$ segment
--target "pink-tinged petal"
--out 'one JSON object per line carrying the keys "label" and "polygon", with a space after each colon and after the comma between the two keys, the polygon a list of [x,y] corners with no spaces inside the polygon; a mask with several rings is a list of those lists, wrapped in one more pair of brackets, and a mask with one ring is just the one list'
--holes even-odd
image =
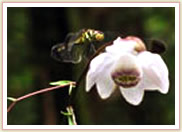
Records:
{"label": "pink-tinged petal", "polygon": [[113,45],[109,46],[106,47],[106,52],[116,55],[119,55],[125,52],[135,53],[136,51],[134,50],[137,43],[136,41],[131,40],[123,39],[119,37],[114,41],[113,40]]}
{"label": "pink-tinged petal", "polygon": [[124,98],[127,102],[133,105],[138,105],[142,102],[144,94],[144,89],[143,89],[137,86],[139,86],[138,84],[136,87],[128,88],[124,88],[120,87],[120,91]]}
{"label": "pink-tinged petal", "polygon": [[168,68],[163,60],[160,56],[161,55],[151,53],[146,51],[145,52],[141,52],[137,57],[140,62],[141,66],[142,64],[143,74],[143,78],[141,86],[142,87],[147,90],[157,90],[164,94],[166,94],[168,92],[169,88]]}
{"label": "pink-tinged petal", "polygon": [[[114,59],[110,55],[106,53],[103,53],[94,58],[91,62],[90,67],[86,76],[86,91],[88,92],[93,86],[96,82],[97,82],[99,86],[98,90],[99,88],[98,92],[102,93],[103,90],[104,92],[106,88],[107,90],[107,85],[105,89],[102,84],[102,80],[106,81],[107,81],[109,74],[108,72],[112,71],[110,70],[114,62]],[[109,83],[108,83],[109,85],[111,84]],[[101,79],[101,82],[98,81],[100,81]],[[111,87],[110,89],[112,89]]]}

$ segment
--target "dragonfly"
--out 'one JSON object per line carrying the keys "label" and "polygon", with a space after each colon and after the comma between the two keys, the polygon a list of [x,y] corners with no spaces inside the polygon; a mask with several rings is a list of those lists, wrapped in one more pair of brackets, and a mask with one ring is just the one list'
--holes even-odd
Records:
{"label": "dragonfly", "polygon": [[82,29],[77,32],[73,33],[69,33],[66,37],[64,42],[54,45],[51,50],[51,56],[55,59],[61,62],[77,64],[81,62],[83,59],[87,59],[94,55],[99,47],[103,45],[107,42],[113,40],[118,36],[114,35],[107,35],[110,33],[105,33],[101,31],[93,29]]}
{"label": "dragonfly", "polygon": [[[65,39],[64,42],[54,45],[51,50],[51,56],[58,61],[65,63],[71,63],[76,64],[80,63],[83,59],[87,59],[88,60],[92,58],[97,55],[104,50],[106,46],[110,45],[118,36],[122,36],[121,34],[114,32],[103,32],[99,30],[91,29],[82,29],[77,32],[73,33],[68,33],[68,34]],[[164,41],[157,39],[148,39],[147,44],[148,50],[153,53],[161,54],[165,52],[166,50],[166,45]]]}

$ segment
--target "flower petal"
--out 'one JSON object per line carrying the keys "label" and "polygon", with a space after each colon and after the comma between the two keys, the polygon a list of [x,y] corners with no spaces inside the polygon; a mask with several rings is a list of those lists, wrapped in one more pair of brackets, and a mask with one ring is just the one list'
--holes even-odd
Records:
{"label": "flower petal", "polygon": [[112,72],[111,75],[113,79],[116,84],[125,88],[128,87],[133,87],[137,85],[140,81],[142,77],[142,69],[136,57],[136,56],[133,55],[128,53],[125,53],[121,55],[120,56],[113,66]]}
{"label": "flower petal", "polygon": [[133,105],[139,105],[142,101],[144,94],[144,89],[140,88],[138,84],[136,87],[130,88],[124,88],[120,87],[120,91],[122,94],[125,100],[129,103]]}
{"label": "flower petal", "polygon": [[102,99],[109,97],[112,92],[112,91],[114,87],[114,83],[111,78],[110,76],[111,68],[114,62],[114,59],[110,55],[106,53],[102,53],[96,57],[91,61],[90,68],[87,74],[86,79],[86,90],[87,92],[92,88],[95,83],[97,83],[97,90]]}
{"label": "flower petal", "polygon": [[115,85],[112,79],[111,78],[110,73],[109,71],[105,71],[105,72],[104,74],[100,74],[97,81],[96,80],[96,84],[97,90],[99,94],[102,99],[105,99],[109,97],[113,91],[115,87]]}
{"label": "flower petal", "polygon": [[[133,105],[139,105],[141,102],[143,98],[144,93],[144,89],[142,88],[140,88],[140,83],[142,82],[139,80],[143,78],[143,72],[141,67],[140,62],[139,63],[137,57],[131,54],[127,53],[125,55],[121,56],[119,61],[116,64],[119,69],[119,66],[122,70],[127,71],[131,71],[128,73],[138,73],[138,77],[139,81],[135,86],[127,87],[120,86],[120,91],[124,98],[127,102]],[[118,68],[114,69],[117,70],[117,69]]]}
{"label": "flower petal", "polygon": [[143,72],[143,78],[142,82],[141,87],[145,88],[147,90],[159,90],[161,93],[166,94],[168,91],[169,87],[168,70],[167,66],[166,65],[162,59],[158,54],[154,54],[146,51],[145,52],[141,52],[138,56],[139,61],[142,66]]}
{"label": "flower petal", "polygon": [[96,81],[96,76],[93,74],[94,73],[89,70],[87,73],[86,78],[86,92],[89,92],[93,86],[96,82],[95,79]]}
{"label": "flower petal", "polygon": [[137,43],[133,40],[129,40],[123,39],[119,37],[114,41],[113,40],[113,45],[109,46],[106,47],[106,52],[116,55],[116,54],[120,54],[119,55],[125,52],[132,53],[134,52],[135,47]]}
{"label": "flower petal", "polygon": [[137,57],[129,53],[125,53],[121,54],[118,58],[115,59],[117,59],[114,65],[114,69],[115,71],[118,70],[130,70],[135,69],[140,71],[138,72],[142,72],[141,69],[141,67],[138,61]]}

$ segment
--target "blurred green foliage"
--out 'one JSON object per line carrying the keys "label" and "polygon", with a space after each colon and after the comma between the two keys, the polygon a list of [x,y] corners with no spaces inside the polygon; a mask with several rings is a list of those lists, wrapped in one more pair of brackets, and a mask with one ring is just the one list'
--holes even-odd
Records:
{"label": "blurred green foliage", "polygon": [[[167,64],[169,69],[170,77],[170,89],[168,94],[164,95],[157,92],[146,92],[143,102],[138,106],[132,106],[125,101],[118,91],[115,92],[112,97],[106,100],[101,100],[94,88],[90,93],[86,93],[84,87],[84,80],[76,93],[76,97],[73,108],[74,108],[78,124],[95,124],[100,125],[104,124],[125,125],[171,125],[175,124],[175,8],[160,7],[130,8],[131,7],[113,8],[63,8],[42,8],[36,7],[32,8],[14,7],[8,7],[7,20],[8,28],[8,90],[8,96],[18,97],[30,92],[38,90],[49,86],[49,82],[53,82],[59,80],[77,80],[83,70],[85,62],[77,65],[60,63],[53,60],[50,56],[51,47],[56,44],[64,41],[65,36],[70,32],[76,32],[83,28],[91,28],[103,31],[112,31],[121,33],[124,36],[131,35],[135,35],[144,40],[147,44],[153,38],[161,39],[166,42],[167,50],[162,56]],[[67,118],[60,113],[60,111],[66,111],[68,100],[68,88],[65,88],[27,99],[17,104],[13,110],[8,115],[8,124],[18,125],[49,124],[67,124]]]}

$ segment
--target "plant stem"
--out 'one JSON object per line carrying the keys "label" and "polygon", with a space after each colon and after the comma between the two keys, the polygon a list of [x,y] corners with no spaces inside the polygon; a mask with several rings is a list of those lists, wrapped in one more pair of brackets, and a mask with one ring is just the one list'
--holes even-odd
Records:
{"label": "plant stem", "polygon": [[11,111],[11,109],[15,106],[16,102],[14,102],[10,104],[7,110],[7,112]]}
{"label": "plant stem", "polygon": [[75,85],[75,83],[73,82],[71,83],[70,83],[63,85],[52,87],[47,88],[36,91],[25,95],[20,97],[15,100],[17,101],[15,101],[9,105],[8,110],[7,108],[7,112],[10,112],[17,102],[18,102],[25,99],[35,95],[43,93],[57,89],[67,86],[71,85]]}

